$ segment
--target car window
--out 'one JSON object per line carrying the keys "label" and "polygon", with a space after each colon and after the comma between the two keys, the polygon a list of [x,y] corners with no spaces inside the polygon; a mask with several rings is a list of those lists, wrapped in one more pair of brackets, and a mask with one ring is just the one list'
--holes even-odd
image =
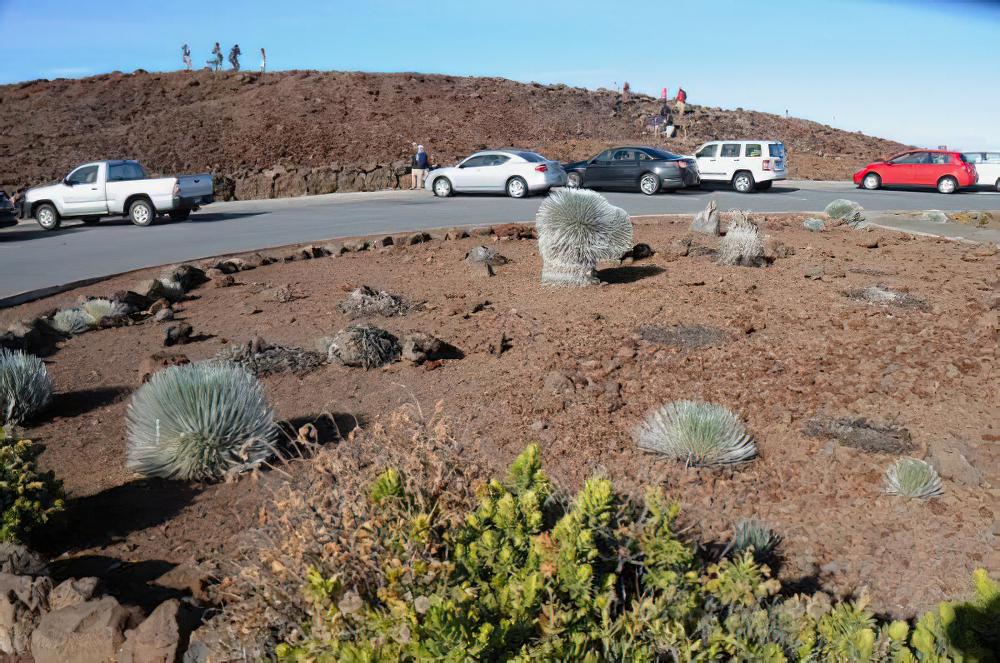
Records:
{"label": "car window", "polygon": [[547,161],[543,156],[533,152],[527,151],[517,151],[513,153],[520,157],[529,162],[534,163],[541,163]]}
{"label": "car window", "polygon": [[984,162],[987,163],[1000,163],[1000,152],[992,152],[990,153],[985,153],[985,157]]}
{"label": "car window", "polygon": [[741,145],[739,144],[723,144],[721,150],[720,157],[739,157]]}
{"label": "car window", "polygon": [[460,165],[464,168],[477,167],[481,167],[487,165],[487,160],[491,158],[492,155],[480,155],[471,157]]}
{"label": "car window", "polygon": [[635,161],[637,157],[636,156],[636,151],[629,149],[620,149],[616,150],[612,158],[613,161]]}
{"label": "car window", "polygon": [[760,144],[745,144],[745,157],[762,157],[762,148]]}
{"label": "car window", "polygon": [[498,166],[503,164],[509,161],[511,157],[504,155],[488,155],[484,164],[486,166]]}
{"label": "car window", "polygon": [[719,148],[719,144],[713,144],[705,147],[696,154],[697,157],[702,158],[715,158],[718,154]]}
{"label": "car window", "polygon": [[947,164],[951,163],[952,157],[951,153],[930,153],[930,163],[938,165]]}
{"label": "car window", "polygon": [[657,158],[643,151],[638,151],[637,154],[639,161],[653,161]]}
{"label": "car window", "polygon": [[890,160],[890,163],[897,164],[925,164],[930,163],[930,155],[926,152],[912,152],[901,155]]}
{"label": "car window", "polygon": [[783,144],[779,143],[772,143],[768,145],[769,151],[769,156],[773,158],[784,158],[785,154],[785,148]]}
{"label": "car window", "polygon": [[137,163],[123,163],[121,164],[113,164],[109,166],[108,181],[130,181],[144,179],[145,174]]}
{"label": "car window", "polygon": [[610,161],[611,159],[613,150],[606,150],[598,155],[594,160],[602,162]]}
{"label": "car window", "polygon": [[982,153],[963,153],[962,155],[967,163],[983,163],[985,155]]}
{"label": "car window", "polygon": [[71,184],[84,184],[95,183],[99,167],[98,165],[92,165],[79,168],[68,176],[67,179]]}

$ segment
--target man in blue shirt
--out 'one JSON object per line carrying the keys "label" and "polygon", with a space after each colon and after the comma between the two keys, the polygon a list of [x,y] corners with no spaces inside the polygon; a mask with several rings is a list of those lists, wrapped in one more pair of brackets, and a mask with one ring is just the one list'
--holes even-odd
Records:
{"label": "man in blue shirt", "polygon": [[411,158],[411,190],[423,188],[424,178],[429,167],[429,159],[423,145],[418,145],[416,154]]}

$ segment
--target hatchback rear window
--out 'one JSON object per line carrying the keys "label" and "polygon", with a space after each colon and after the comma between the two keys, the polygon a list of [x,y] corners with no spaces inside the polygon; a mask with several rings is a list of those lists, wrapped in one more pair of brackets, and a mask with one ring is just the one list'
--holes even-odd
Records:
{"label": "hatchback rear window", "polygon": [[783,144],[779,143],[773,143],[769,145],[769,153],[770,157],[775,158],[784,158],[785,154],[785,148]]}
{"label": "hatchback rear window", "polygon": [[943,164],[948,164],[952,162],[952,155],[948,153],[931,153],[931,163],[940,165]]}

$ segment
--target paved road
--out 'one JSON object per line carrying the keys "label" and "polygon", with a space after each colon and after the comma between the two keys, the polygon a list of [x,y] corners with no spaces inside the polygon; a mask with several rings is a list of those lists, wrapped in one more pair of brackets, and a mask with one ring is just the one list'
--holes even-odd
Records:
{"label": "paved road", "polygon": [[[151,266],[296,243],[385,232],[390,233],[446,226],[532,220],[542,197],[519,200],[488,196],[459,196],[440,200],[425,192],[392,191],[376,193],[340,194],[276,200],[216,203],[182,223],[163,223],[147,228],[134,227],[121,220],[109,220],[92,227],[69,221],[57,233],[42,232],[34,222],[23,222],[15,228],[0,230],[0,306],[22,293]],[[822,210],[830,201],[844,196],[857,201],[867,210],[978,209],[1000,209],[1000,193],[984,191],[944,195],[926,191],[862,191],[847,183],[831,182],[786,181],[766,193],[743,195],[724,189],[704,191],[695,189],[649,197],[636,193],[608,193],[608,198],[634,215],[692,213],[703,208],[714,196],[720,209],[747,208],[763,212],[805,212]]]}

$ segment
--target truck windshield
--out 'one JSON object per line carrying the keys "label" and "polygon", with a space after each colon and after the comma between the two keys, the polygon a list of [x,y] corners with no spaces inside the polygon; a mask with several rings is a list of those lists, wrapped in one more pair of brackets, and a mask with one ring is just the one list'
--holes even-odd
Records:
{"label": "truck windshield", "polygon": [[109,170],[108,181],[128,181],[145,179],[146,175],[141,166],[135,162],[127,162],[123,163],[110,165]]}

